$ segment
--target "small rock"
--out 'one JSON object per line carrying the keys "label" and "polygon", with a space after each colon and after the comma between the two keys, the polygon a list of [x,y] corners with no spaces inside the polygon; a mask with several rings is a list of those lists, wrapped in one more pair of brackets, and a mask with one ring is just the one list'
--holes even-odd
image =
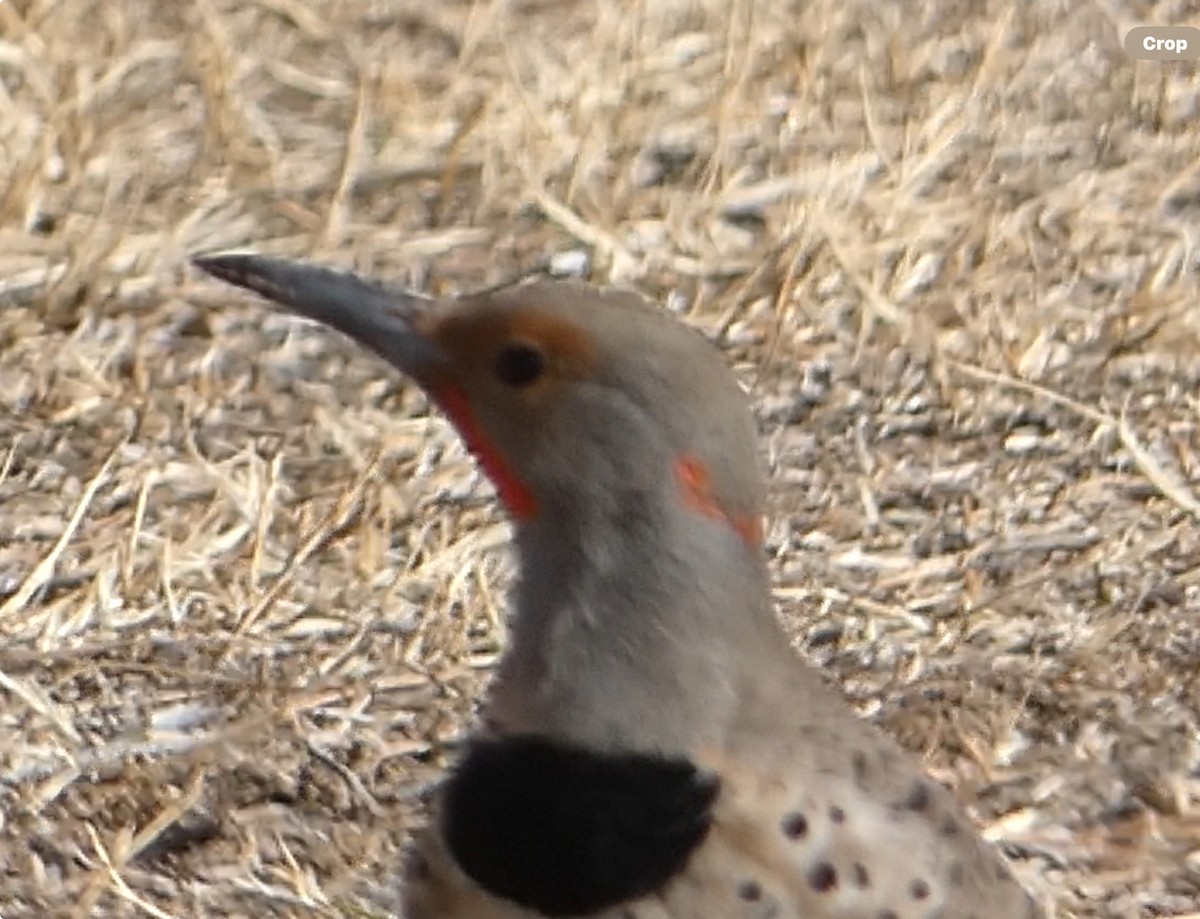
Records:
{"label": "small rock", "polygon": [[591,264],[589,250],[579,248],[556,253],[551,256],[548,269],[550,274],[556,277],[586,278],[590,272]]}
{"label": "small rock", "polygon": [[1004,440],[1004,450],[1008,453],[1015,455],[1027,455],[1038,450],[1042,442],[1042,436],[1040,432],[1026,428],[1011,432]]}

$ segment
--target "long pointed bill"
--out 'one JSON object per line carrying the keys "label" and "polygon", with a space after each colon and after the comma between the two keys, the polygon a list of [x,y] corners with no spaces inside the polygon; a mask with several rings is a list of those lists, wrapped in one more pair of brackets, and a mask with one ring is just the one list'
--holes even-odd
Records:
{"label": "long pointed bill", "polygon": [[299,314],[343,333],[382,357],[421,386],[447,414],[496,487],[502,502],[517,520],[534,515],[538,502],[480,430],[465,393],[454,382],[446,354],[421,328],[420,318],[430,302],[422,298],[393,290],[355,276],[308,263],[250,254],[193,256],[193,264],[210,275],[255,292]]}
{"label": "long pointed bill", "polygon": [[420,385],[429,386],[447,360],[439,347],[415,327],[414,322],[428,302],[420,297],[388,289],[379,284],[321,266],[295,261],[251,254],[198,255],[192,259],[194,265],[212,276],[255,292],[306,318],[314,320],[343,333],[385,359]]}

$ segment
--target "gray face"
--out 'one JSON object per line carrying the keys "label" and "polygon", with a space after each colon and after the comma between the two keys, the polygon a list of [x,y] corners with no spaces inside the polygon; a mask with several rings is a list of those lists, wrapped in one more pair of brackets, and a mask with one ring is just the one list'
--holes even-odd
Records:
{"label": "gray face", "polygon": [[752,422],[741,390],[715,348],[669,314],[633,294],[568,282],[535,282],[448,302],[425,301],[349,275],[302,263],[245,255],[198,258],[197,264],[210,273],[256,292],[348,335],[420,384],[453,420],[497,486],[516,519],[568,502],[572,513],[581,515],[632,495],[644,501],[670,490],[681,462],[693,464],[713,502],[731,516],[750,517],[759,514],[761,489]]}
{"label": "gray face", "polygon": [[[531,489],[547,500],[568,493],[576,503],[631,491],[652,492],[669,483],[679,461],[688,460],[707,471],[714,498],[733,514],[757,515],[761,499],[754,429],[746,398],[716,349],[699,334],[636,295],[567,282],[539,282],[450,304],[434,321],[433,338],[441,343],[482,429]],[[512,385],[495,372],[505,352],[528,347],[542,356],[545,370],[534,380]]]}

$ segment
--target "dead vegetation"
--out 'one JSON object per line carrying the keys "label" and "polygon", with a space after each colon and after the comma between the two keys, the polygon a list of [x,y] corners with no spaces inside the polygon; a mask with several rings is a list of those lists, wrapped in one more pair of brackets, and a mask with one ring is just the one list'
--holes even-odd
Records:
{"label": "dead vegetation", "polygon": [[1131,63],[1118,40],[1135,23],[1200,24],[1196,4],[835,0],[512,0],[0,1],[0,916],[386,916],[395,910],[397,857],[423,785],[439,772],[502,643],[506,526],[447,425],[375,360],[187,271],[188,252],[234,246],[322,258],[437,290],[469,289],[549,267],[636,286],[682,310],[721,341],[755,392],[775,484],[770,542],[781,610],[803,650],[956,789],[1023,878],[1065,917],[1200,915],[1200,441],[1196,226],[1200,211],[1200,83],[1191,64]]}

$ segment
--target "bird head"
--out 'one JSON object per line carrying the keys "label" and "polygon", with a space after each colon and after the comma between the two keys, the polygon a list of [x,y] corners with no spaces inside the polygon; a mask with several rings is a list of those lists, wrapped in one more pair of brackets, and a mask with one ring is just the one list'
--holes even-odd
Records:
{"label": "bird head", "polygon": [[263,295],[299,314],[340,331],[384,358],[421,387],[448,416],[497,489],[501,501],[518,527],[546,524],[565,537],[573,526],[601,525],[657,510],[717,525],[755,547],[760,538],[761,486],[752,419],[735,377],[704,337],[636,294],[566,281],[536,281],[446,301],[427,300],[316,265],[253,255],[229,254],[197,257],[194,264],[210,274]]}

